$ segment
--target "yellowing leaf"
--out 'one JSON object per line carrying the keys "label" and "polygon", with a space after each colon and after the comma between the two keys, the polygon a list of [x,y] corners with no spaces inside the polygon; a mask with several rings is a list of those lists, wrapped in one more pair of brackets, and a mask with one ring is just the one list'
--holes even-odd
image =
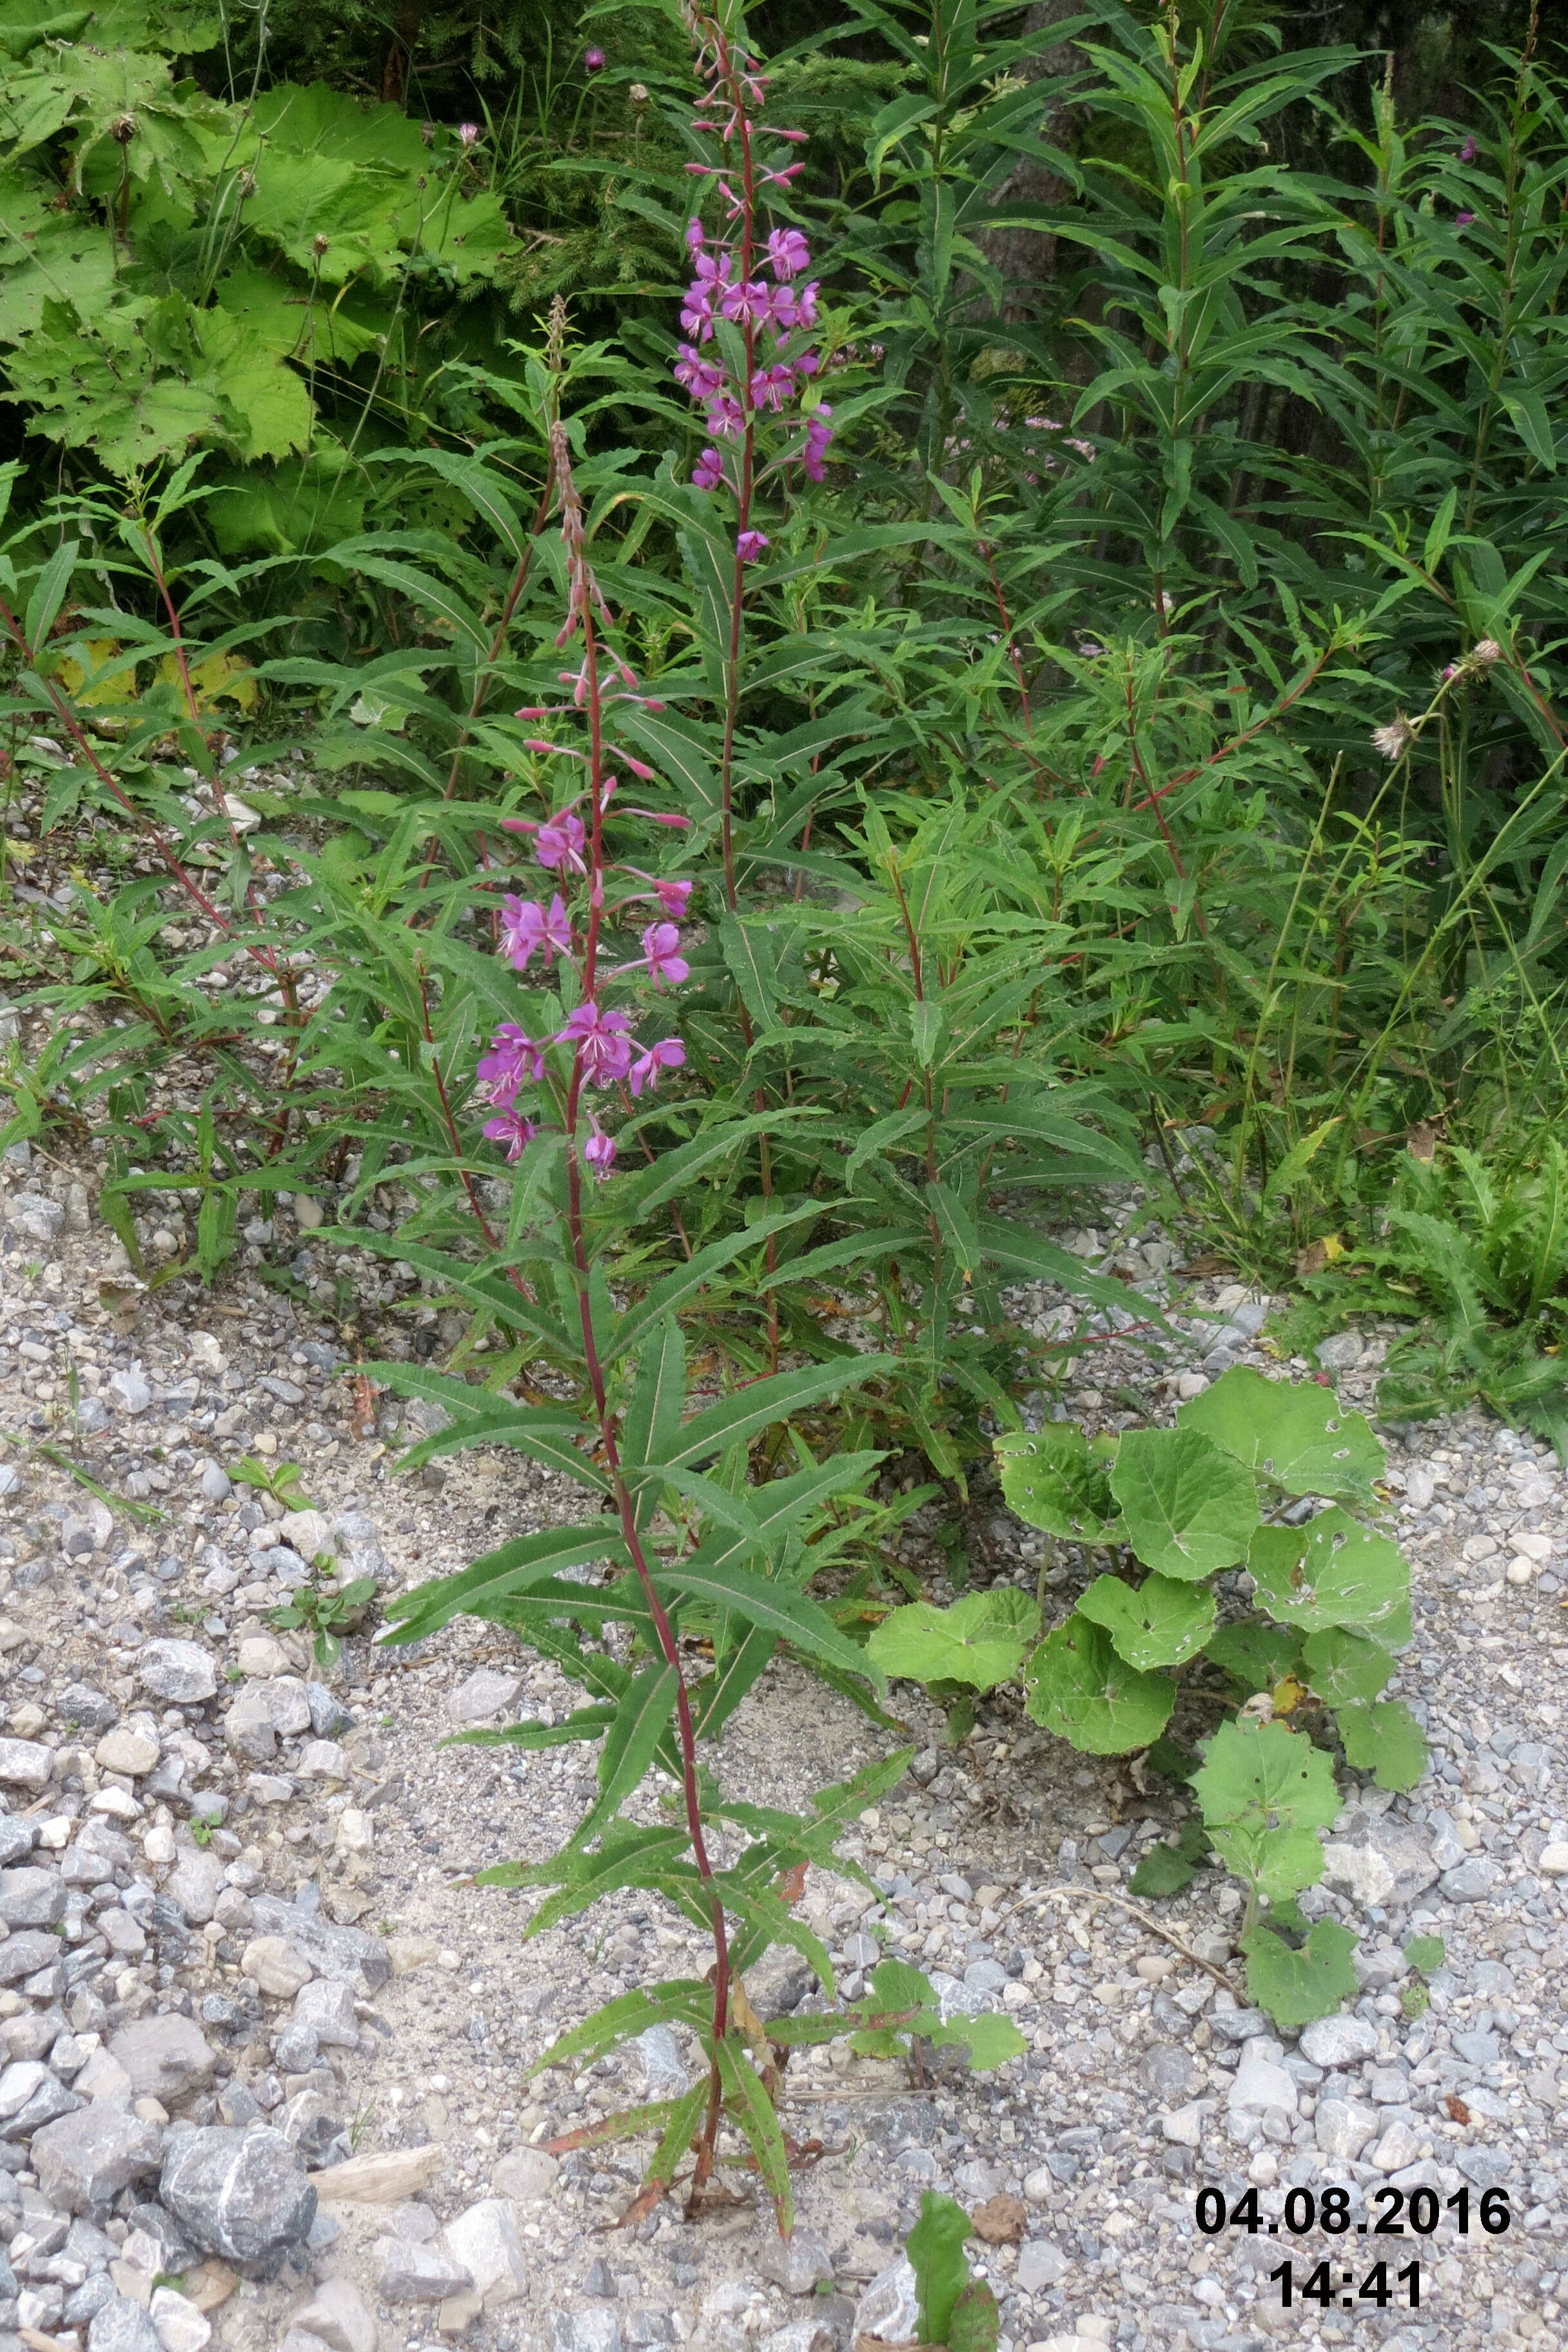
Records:
{"label": "yellowing leaf", "polygon": [[[205,713],[214,709],[219,701],[228,701],[249,712],[258,701],[258,688],[254,671],[236,655],[219,652],[189,663],[189,675],[198,711]],[[168,654],[158,663],[157,677],[183,692],[183,683],[177,657]]]}
{"label": "yellowing leaf", "polygon": [[134,668],[130,666],[100,679],[97,675],[118,656],[122,649],[117,641],[105,638],[79,641],[88,658],[86,663],[69,653],[61,656],[53,669],[54,677],[75,701],[86,707],[103,707],[133,699],[137,691]]}

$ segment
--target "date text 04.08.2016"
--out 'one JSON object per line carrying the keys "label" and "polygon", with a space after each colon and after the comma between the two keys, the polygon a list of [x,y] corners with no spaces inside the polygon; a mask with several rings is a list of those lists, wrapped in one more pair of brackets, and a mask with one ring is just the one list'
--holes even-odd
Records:
{"label": "date text 04.08.2016", "polygon": [[1419,2264],[1412,2261],[1390,2276],[1388,2263],[1377,2261],[1360,2279],[1352,2269],[1338,2270],[1326,2261],[1318,2263],[1305,2276],[1298,2277],[1293,2264],[1288,2261],[1268,2274],[1270,2283],[1279,2283],[1282,2307],[1289,2308],[1294,2304],[1313,2304],[1326,2309],[1337,2305],[1345,2309],[1369,2305],[1382,2309],[1401,2302],[1412,2310],[1419,2306]]}

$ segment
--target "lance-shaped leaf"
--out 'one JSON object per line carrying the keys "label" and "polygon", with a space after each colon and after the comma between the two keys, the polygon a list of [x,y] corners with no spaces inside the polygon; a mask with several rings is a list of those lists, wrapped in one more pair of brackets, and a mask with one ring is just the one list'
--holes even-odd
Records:
{"label": "lance-shaped leaf", "polygon": [[1120,1657],[1142,1672],[1184,1664],[1202,1649],[1215,1627],[1215,1603],[1209,1590],[1153,1573],[1137,1589],[1109,1574],[1095,1579],[1077,1602],[1078,1612],[1105,1628]]}
{"label": "lance-shaped leaf", "polygon": [[685,1825],[639,1829],[624,1823],[604,1836],[598,1848],[587,1854],[575,1848],[546,1865],[501,1864],[476,1874],[474,1884],[504,1886],[558,1883],[557,1890],[540,1906],[522,1932],[530,1939],[624,1887],[634,1886],[667,1892],[674,1901],[700,1885],[695,1865],[682,1860],[689,1843]]}
{"label": "lance-shaped leaf", "polygon": [[382,1234],[369,1226],[322,1227],[315,1237],[321,1243],[346,1249],[363,1249],[416,1268],[435,1277],[454,1296],[508,1328],[531,1332],[549,1354],[570,1353],[574,1343],[564,1323],[534,1301],[527,1299],[499,1272],[486,1272],[450,1255],[395,1232]]}
{"label": "lance-shaped leaf", "polygon": [[1372,1769],[1378,1788],[1401,1792],[1415,1789],[1426,1772],[1428,1759],[1426,1738],[1407,1706],[1398,1701],[1380,1701],[1374,1704],[1341,1706],[1336,1721],[1348,1762],[1358,1770]]}
{"label": "lance-shaped leaf", "polygon": [[616,1708],[607,1706],[580,1709],[560,1723],[524,1721],[500,1727],[482,1727],[451,1735],[438,1743],[441,1748],[462,1745],[484,1748],[508,1747],[523,1751],[538,1751],[549,1747],[599,1738],[616,1719]]}
{"label": "lance-shaped leaf", "polygon": [[1074,1423],[1051,1423],[1034,1433],[1008,1433],[995,1439],[995,1460],[1004,1495],[1010,1507],[1027,1523],[1064,1540],[1097,1544],[1117,1540],[1118,1507],[1110,1489],[1108,1457],[1091,1449],[1083,1430]]}
{"label": "lance-shaped leaf", "polygon": [[837,1397],[841,1391],[897,1370],[897,1360],[889,1356],[846,1356],[825,1363],[762,1379],[735,1391],[693,1417],[679,1433],[666,1466],[676,1468],[696,1467],[733,1444],[744,1444],[784,1419]]}
{"label": "lance-shaped leaf", "polygon": [[1222,1726],[1212,1739],[1192,1785],[1215,1848],[1232,1869],[1276,1902],[1316,1883],[1323,1870],[1322,1847],[1314,1832],[1331,1823],[1341,1808],[1331,1759],[1307,1738],[1277,1721],[1259,1723],[1240,1719]]}
{"label": "lance-shaped leaf", "polygon": [[637,1527],[644,1528],[652,1516],[659,1494],[660,1470],[679,1428],[686,1391],[686,1349],[681,1328],[672,1314],[653,1328],[643,1342],[621,1431],[620,1446],[622,1465],[636,1497],[635,1515]]}
{"label": "lance-shaped leaf", "polygon": [[1111,1489],[1122,1510],[1121,1535],[1145,1565],[1173,1578],[1197,1580],[1243,1560],[1260,1517],[1255,1479],[1238,1463],[1194,1430],[1131,1430],[1122,1438],[1111,1473]]}
{"label": "lance-shaped leaf", "polygon": [[787,2152],[776,2111],[766,2089],[741,2047],[727,2035],[714,2045],[712,2053],[718,2067],[727,2112],[752,2151],[760,2176],[773,2201],[781,2233],[787,2235],[794,2221]]}
{"label": "lance-shaped leaf", "polygon": [[605,1734],[598,1765],[599,1796],[569,1841],[573,1847],[583,1847],[611,1821],[647,1772],[675,1703],[680,1678],[679,1665],[659,1659],[637,1675],[619,1701],[614,1720]]}
{"label": "lance-shaped leaf", "polygon": [[882,1674],[858,1647],[839,1632],[823,1609],[806,1597],[737,1566],[716,1570],[704,1566],[697,1554],[690,1559],[661,1564],[654,1581],[662,1600],[671,1593],[698,1600],[731,1612],[790,1643],[807,1656],[816,1657],[871,1680],[879,1692],[885,1687]]}
{"label": "lance-shaped leaf", "polygon": [[1300,1528],[1271,1526],[1259,1528],[1251,1545],[1247,1564],[1258,1583],[1258,1604],[1278,1620],[1312,1633],[1343,1625],[1369,1634],[1388,1649],[1399,1649],[1412,1639],[1408,1598],[1408,1568],[1397,1546],[1334,1506]]}
{"label": "lance-shaped leaf", "polygon": [[580,1448],[593,1434],[577,1417],[563,1408],[519,1406],[489,1391],[416,1364],[372,1362],[359,1368],[384,1387],[437,1406],[448,1417],[448,1426],[410,1446],[400,1459],[400,1467],[416,1468],[442,1454],[481,1444],[510,1446],[600,1492],[609,1492],[609,1477]]}
{"label": "lance-shaped leaf", "polygon": [[711,2012],[711,1989],[696,1979],[668,1979],[650,1990],[634,1990],[614,1999],[559,2037],[527,2070],[529,2078],[554,2065],[596,2059],[654,2026],[681,2024],[700,2027]]}
{"label": "lance-shaped leaf", "polygon": [[1362,1412],[1340,1408],[1331,1392],[1313,1381],[1274,1381],[1249,1366],[1234,1366],[1201,1395],[1178,1408],[1178,1425],[1200,1432],[1237,1459],[1290,1494],[1372,1501],[1373,1483],[1384,1467],[1384,1450]]}
{"label": "lance-shaped leaf", "polygon": [[1291,1940],[1265,1920],[1242,1937],[1247,1989],[1252,1999],[1281,2025],[1294,2030],[1332,2012],[1360,1990],[1352,1957],[1357,1939],[1350,1930],[1330,1919],[1318,1919],[1305,1935]]}
{"label": "lance-shaped leaf", "polygon": [[1123,1754],[1147,1746],[1163,1731],[1174,1704],[1175,1685],[1163,1675],[1139,1672],[1119,1658],[1105,1630],[1076,1613],[1045,1638],[1026,1668],[1026,1708],[1030,1716],[1083,1752],[1096,1754]]}
{"label": "lance-shaped leaf", "polygon": [[967,1594],[948,1609],[922,1602],[895,1610],[872,1632],[866,1652],[887,1675],[924,1682],[954,1681],[982,1691],[1015,1676],[1039,1630],[1040,1612],[1032,1597],[1009,1587]]}
{"label": "lance-shaped leaf", "polygon": [[424,1639],[462,1613],[474,1613],[495,1601],[523,1597],[564,1568],[605,1561],[630,1568],[613,1524],[606,1519],[592,1525],[551,1528],[514,1539],[453,1575],[431,1580],[387,1601],[384,1612],[392,1626],[380,1636],[383,1643],[395,1644]]}

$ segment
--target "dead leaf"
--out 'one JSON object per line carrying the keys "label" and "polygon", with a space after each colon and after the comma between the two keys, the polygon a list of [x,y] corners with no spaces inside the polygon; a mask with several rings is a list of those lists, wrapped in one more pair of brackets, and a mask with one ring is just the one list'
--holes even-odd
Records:
{"label": "dead leaf", "polygon": [[1318,1240],[1297,1252],[1295,1259],[1295,1272],[1298,1278],[1318,1274],[1324,1270],[1328,1263],[1326,1245],[1322,1240]]}
{"label": "dead leaf", "polygon": [[126,1337],[134,1329],[146,1295],[146,1286],[140,1284],[127,1284],[103,1280],[99,1286],[99,1305],[110,1320],[118,1336]]}
{"label": "dead leaf", "polygon": [[364,1372],[354,1374],[351,1386],[351,1432],[355,1440],[363,1442],[375,1434],[375,1399],[378,1392],[376,1386]]}
{"label": "dead leaf", "polygon": [[1287,1675],[1275,1686],[1271,1695],[1275,1717],[1289,1717],[1306,1696],[1306,1689],[1294,1675]]}
{"label": "dead leaf", "polygon": [[1430,1163],[1435,1158],[1436,1146],[1439,1139],[1439,1130],[1430,1122],[1423,1120],[1411,1125],[1406,1133],[1406,1146],[1412,1156],[1419,1161]]}
{"label": "dead leaf", "polygon": [[1183,1276],[1205,1279],[1216,1276],[1231,1270],[1230,1260],[1213,1253],[1205,1253],[1175,1269]]}
{"label": "dead leaf", "polygon": [[1468,2125],[1472,2121],[1471,2112],[1462,2098],[1456,2094],[1448,2094],[1444,2100],[1445,2109],[1451,2121],[1462,2126]]}
{"label": "dead leaf", "polygon": [[646,2183],[613,2223],[607,2226],[617,2231],[632,2227],[657,2211],[668,2194],[667,2186],[656,2180]]}
{"label": "dead leaf", "polygon": [[784,1872],[779,1880],[776,1891],[781,1901],[788,1907],[799,1900],[804,1892],[810,1865],[808,1862],[801,1862]]}
{"label": "dead leaf", "polygon": [[1025,2235],[1027,2224],[1027,2210],[1019,2197],[1007,2192],[1001,2192],[975,2208],[971,2217],[973,2232],[987,2244],[999,2245],[1019,2242]]}

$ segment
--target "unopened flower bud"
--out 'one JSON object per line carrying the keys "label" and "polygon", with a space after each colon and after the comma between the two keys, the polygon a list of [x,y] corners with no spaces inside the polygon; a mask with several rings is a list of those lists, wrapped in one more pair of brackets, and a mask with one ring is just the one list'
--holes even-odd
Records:
{"label": "unopened flower bud", "polygon": [[110,135],[119,144],[127,145],[137,134],[139,125],[135,115],[128,111],[115,118],[110,125]]}
{"label": "unopened flower bud", "polygon": [[1473,649],[1471,658],[1478,665],[1484,667],[1489,667],[1504,658],[1504,649],[1496,640],[1487,638],[1478,642]]}
{"label": "unopened flower bud", "polygon": [[630,85],[628,93],[631,102],[636,106],[642,107],[649,102],[649,92],[647,87],[639,82],[635,82]]}

